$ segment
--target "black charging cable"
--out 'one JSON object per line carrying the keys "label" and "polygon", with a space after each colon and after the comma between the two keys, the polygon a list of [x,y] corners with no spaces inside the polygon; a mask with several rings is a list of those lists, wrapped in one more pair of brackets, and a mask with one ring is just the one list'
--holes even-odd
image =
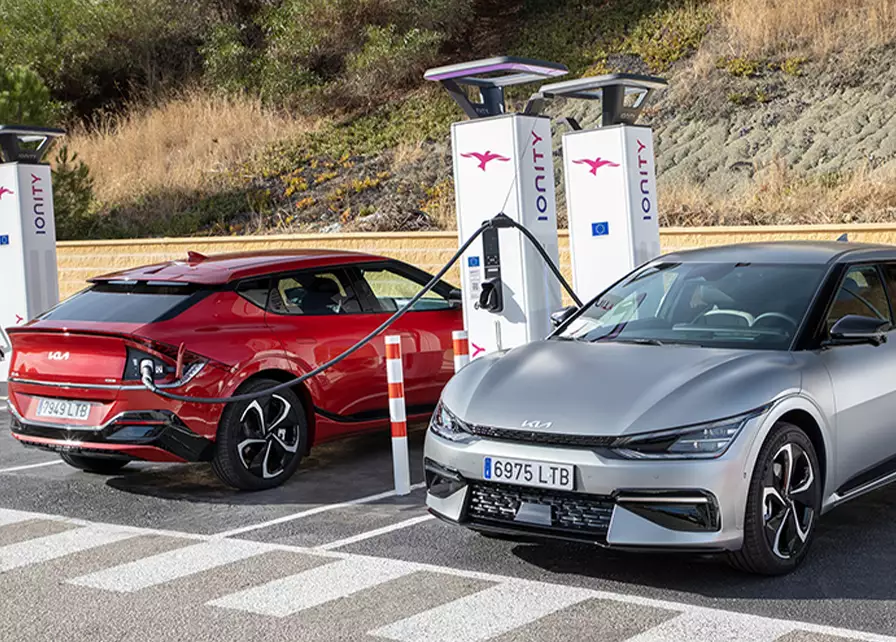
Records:
{"label": "black charging cable", "polygon": [[219,398],[183,396],[160,389],[154,382],[154,372],[152,364],[147,360],[141,363],[141,381],[146,388],[159,396],[176,401],[210,404],[231,403],[256,400],[294,387],[336,365],[359,350],[392,325],[406,313],[428,292],[435,287],[469,247],[485,230],[492,228],[515,228],[521,231],[532,244],[578,307],[582,307],[582,303],[563,276],[559,269],[532,233],[523,226],[501,213],[481,225],[422,289],[401,308],[380,325],[355,344],[332,359],[318,366],[301,376],[261,391]]}

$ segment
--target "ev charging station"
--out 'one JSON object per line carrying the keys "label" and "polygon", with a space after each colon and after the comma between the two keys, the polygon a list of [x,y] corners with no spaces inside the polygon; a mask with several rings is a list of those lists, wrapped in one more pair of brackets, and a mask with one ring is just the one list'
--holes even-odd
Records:
{"label": "ev charging station", "polygon": [[[429,69],[424,79],[441,83],[470,119],[451,126],[458,234],[462,244],[485,222],[501,212],[528,229],[556,264],[559,256],[550,119],[536,113],[538,104],[531,101],[523,113],[505,114],[504,88],[567,74],[567,68],[559,64],[515,57],[500,57]],[[466,300],[463,309],[471,359],[545,338],[551,331],[550,315],[561,306],[560,286],[536,250],[517,230],[488,228],[461,257],[462,288]],[[479,92],[480,102],[473,102],[463,87]]]}
{"label": "ev charging station", "polygon": [[659,228],[653,138],[651,128],[635,124],[651,92],[668,84],[661,78],[629,74],[612,74],[545,85],[538,92],[545,98],[565,98],[601,101],[602,115],[599,129],[583,130],[571,117],[564,120],[573,130],[563,135],[563,158],[573,283],[576,292],[584,302],[591,299],[636,267],[660,254]]}
{"label": "ev charging station", "polygon": [[51,171],[49,165],[42,162],[54,139],[64,134],[64,130],[36,127],[0,125],[0,271],[3,275],[3,296],[0,305],[0,349],[5,355],[0,364],[0,383],[6,384],[8,377],[10,343],[4,329],[26,322],[59,302],[55,228]]}

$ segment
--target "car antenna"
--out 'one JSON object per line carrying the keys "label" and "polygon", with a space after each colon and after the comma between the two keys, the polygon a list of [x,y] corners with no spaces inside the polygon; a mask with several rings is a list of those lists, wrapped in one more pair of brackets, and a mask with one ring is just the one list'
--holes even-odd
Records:
{"label": "car antenna", "polygon": [[848,233],[844,233],[836,239],[839,242],[848,242]]}
{"label": "car antenna", "polygon": [[197,252],[193,251],[188,251],[187,262],[190,263],[198,263],[204,261],[208,258],[207,256]]}

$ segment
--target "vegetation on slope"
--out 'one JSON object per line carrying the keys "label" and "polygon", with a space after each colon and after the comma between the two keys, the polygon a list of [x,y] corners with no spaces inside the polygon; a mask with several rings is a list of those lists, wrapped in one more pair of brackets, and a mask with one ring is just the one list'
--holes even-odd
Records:
{"label": "vegetation on slope", "polygon": [[[896,208],[896,185],[885,153],[870,164],[847,157],[831,172],[829,159],[806,163],[816,149],[806,143],[797,158],[777,141],[753,141],[757,130],[774,131],[780,119],[798,119],[797,93],[818,85],[818,104],[838,82],[862,86],[861,66],[875,70],[874,83],[890,77],[896,31],[896,0],[280,0],[0,0],[0,120],[65,125],[72,133],[54,161],[60,236],[67,238],[326,230],[377,230],[452,226],[453,191],[447,145],[448,126],[460,113],[443,91],[422,81],[422,70],[435,64],[508,53],[565,62],[574,75],[635,71],[669,76],[673,84],[646,116],[658,133],[661,199],[667,225],[882,219]],[[735,161],[706,156],[713,143],[731,149],[742,146],[733,128],[752,146]],[[693,130],[725,133],[703,142]],[[512,109],[528,92],[512,93]]]}

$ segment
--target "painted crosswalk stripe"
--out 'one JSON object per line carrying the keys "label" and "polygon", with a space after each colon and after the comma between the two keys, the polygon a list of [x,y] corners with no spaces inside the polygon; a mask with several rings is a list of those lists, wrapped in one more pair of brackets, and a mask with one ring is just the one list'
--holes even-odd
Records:
{"label": "painted crosswalk stripe", "polygon": [[101,526],[88,526],[0,547],[0,572],[3,572],[37,563],[49,561],[57,558],[135,537],[140,533]]}
{"label": "painted crosswalk stripe", "polygon": [[627,640],[627,642],[677,642],[684,639],[690,642],[773,642],[796,628],[796,624],[777,620],[763,619],[732,613],[714,613],[702,611],[689,611]]}
{"label": "painted crosswalk stripe", "polygon": [[211,601],[209,605],[279,617],[284,617],[361,591],[414,572],[417,568],[412,564],[384,559],[359,558],[342,560],[314,568],[310,570]]}
{"label": "painted crosswalk stripe", "polygon": [[12,510],[0,509],[0,527],[17,523],[35,518],[35,516],[31,514]]}
{"label": "painted crosswalk stripe", "polygon": [[71,584],[118,592],[133,592],[222,566],[264,553],[269,548],[261,544],[237,540],[220,540],[202,543],[173,550],[69,580]]}
{"label": "painted crosswalk stripe", "polygon": [[582,589],[523,582],[506,582],[370,632],[371,635],[403,642],[416,642],[423,639],[429,642],[478,642],[499,635],[591,597],[592,592]]}

